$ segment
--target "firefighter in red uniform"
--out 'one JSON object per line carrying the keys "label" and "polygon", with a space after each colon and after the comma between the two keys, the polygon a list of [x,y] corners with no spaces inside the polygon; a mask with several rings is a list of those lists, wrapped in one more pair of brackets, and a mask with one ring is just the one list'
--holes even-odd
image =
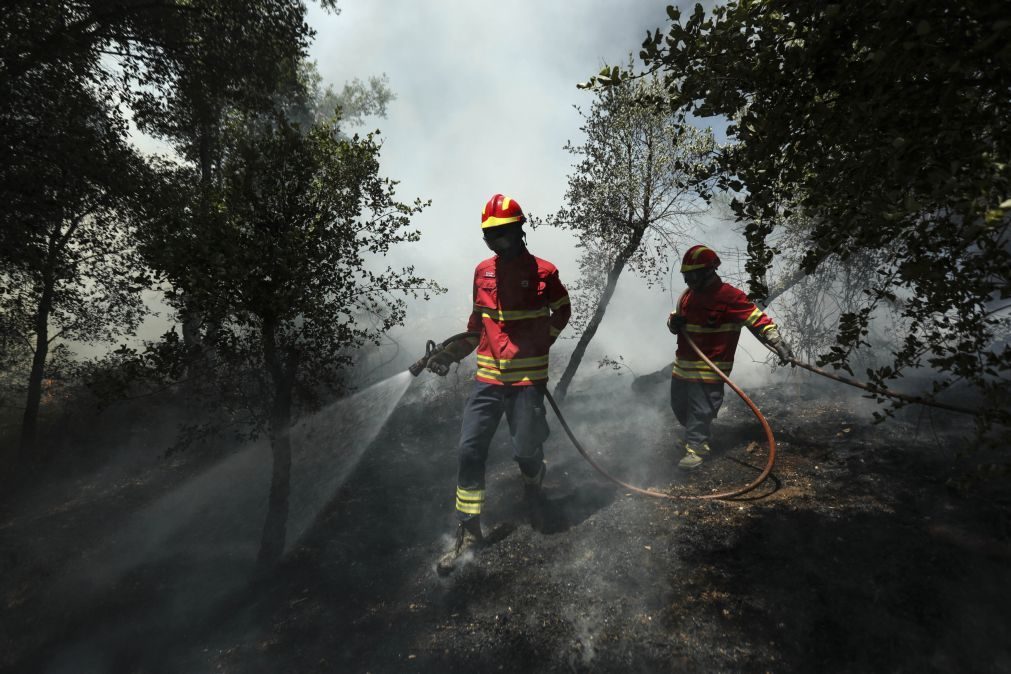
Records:
{"label": "firefighter in red uniform", "polygon": [[715,372],[700,359],[684,338],[686,333],[712,362],[725,373],[731,372],[741,328],[746,327],[760,340],[773,347],[784,365],[793,357],[790,348],[780,335],[776,324],[750,300],[744,292],[722,281],[716,272],[721,260],[714,251],[701,244],[688,249],[683,259],[681,269],[687,288],[678,301],[676,308],[668,317],[667,325],[671,332],[679,336],[671,384],[671,407],[680,424],[685,427],[684,455],[677,464],[684,469],[697,468],[709,452],[710,427],[723,401],[724,385]]}
{"label": "firefighter in red uniform", "polygon": [[477,369],[475,386],[464,408],[460,445],[456,508],[459,521],[455,546],[440,559],[436,569],[442,576],[451,572],[460,556],[483,542],[479,517],[485,500],[485,466],[489,445],[504,412],[508,423],[514,456],[524,481],[525,500],[535,508],[545,473],[542,445],[548,434],[543,392],[547,381],[549,349],[570,318],[570,300],[554,265],[529,253],[525,244],[524,215],[517,201],[497,193],[484,205],[482,227],[485,243],[496,255],[480,263],[474,272],[473,306],[466,330],[474,336],[455,340],[430,358],[427,369],[444,376],[451,365],[470,354],[477,347]]}

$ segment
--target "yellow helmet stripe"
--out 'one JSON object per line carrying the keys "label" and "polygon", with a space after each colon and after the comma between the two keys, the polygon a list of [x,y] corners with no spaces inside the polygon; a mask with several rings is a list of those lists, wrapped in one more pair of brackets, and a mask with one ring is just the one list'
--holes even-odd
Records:
{"label": "yellow helmet stripe", "polygon": [[703,252],[712,251],[708,247],[700,246],[693,252],[692,257],[693,261],[696,261]]}
{"label": "yellow helmet stripe", "polygon": [[482,229],[503,225],[519,221],[523,219],[523,216],[497,217],[492,216],[485,219],[482,223]]}
{"label": "yellow helmet stripe", "polygon": [[695,265],[682,265],[680,271],[683,272],[692,271],[705,268],[705,264],[697,264]]}

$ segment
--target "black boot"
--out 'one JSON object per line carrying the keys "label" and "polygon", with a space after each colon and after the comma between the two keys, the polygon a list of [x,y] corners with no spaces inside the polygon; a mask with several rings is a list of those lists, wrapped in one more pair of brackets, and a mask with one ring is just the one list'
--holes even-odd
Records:
{"label": "black boot", "polygon": [[459,561],[468,553],[473,553],[484,544],[484,538],[481,531],[479,516],[459,523],[454,544],[438,561],[436,569],[439,576],[447,576],[455,569]]}

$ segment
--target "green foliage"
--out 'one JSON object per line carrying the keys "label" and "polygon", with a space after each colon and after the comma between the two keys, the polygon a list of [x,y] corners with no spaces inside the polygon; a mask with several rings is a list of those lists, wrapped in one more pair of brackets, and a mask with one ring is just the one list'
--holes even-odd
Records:
{"label": "green foliage", "polygon": [[[294,392],[311,405],[320,390],[340,387],[340,369],[351,361],[352,351],[404,319],[403,293],[425,293],[432,288],[411,269],[376,269],[373,262],[398,243],[416,241],[419,233],[407,229],[410,218],[426,205],[418,200],[409,205],[395,200],[395,182],[379,176],[379,145],[374,135],[347,137],[335,132],[329,120],[305,129],[278,116],[235,119],[228,130],[219,183],[210,192],[211,213],[201,216],[199,175],[191,168],[175,168],[171,192],[151,204],[164,215],[150,231],[145,248],[148,258],[176,291],[201,308],[215,327],[205,337],[213,351],[205,365],[216,370],[209,384],[218,388],[218,399],[231,405],[236,418],[257,433],[271,426],[270,412],[279,397]],[[382,316],[377,329],[361,320],[363,311]]]}
{"label": "green foliage", "polygon": [[706,209],[704,199],[710,196],[712,165],[717,147],[711,134],[684,122],[653,103],[663,91],[658,78],[632,80],[597,91],[589,112],[580,112],[585,121],[579,130],[586,136],[581,144],[566,143],[565,149],[577,159],[568,180],[564,206],[548,218],[534,221],[535,227],[545,224],[570,230],[578,237],[580,280],[570,286],[576,310],[572,324],[579,331],[587,324],[599,303],[614,269],[619,275],[626,264],[650,284],[666,279],[669,257],[682,243],[690,223]]}
{"label": "green foliage", "polygon": [[555,390],[556,399],[563,399],[588,346],[600,324],[620,276],[627,266],[651,284],[666,276],[668,256],[676,250],[693,218],[702,213],[711,188],[712,163],[716,147],[711,133],[698,130],[656,104],[664,92],[657,77],[620,82],[617,69],[611,69],[608,76],[614,85],[597,91],[595,99],[580,128],[586,138],[581,145],[566,144],[566,149],[578,159],[568,180],[565,206],[544,221],[534,220],[534,225],[549,224],[575,232],[582,250],[579,261],[580,279],[570,286],[574,311],[572,325],[580,337]]}
{"label": "green foliage", "polygon": [[0,196],[7,206],[0,216],[0,322],[3,374],[27,380],[21,458],[34,449],[37,419],[44,379],[53,376],[51,353],[55,340],[106,341],[135,330],[145,312],[140,292],[150,282],[131,239],[137,225],[134,195],[146,168],[126,140],[126,125],[118,109],[103,100],[104,89],[98,89],[70,64],[51,64],[36,68],[24,76],[17,95],[0,102],[0,132],[9,156],[0,168]]}
{"label": "green foliage", "polygon": [[[983,416],[1006,420],[1011,349],[994,314],[994,301],[1011,297],[1011,245],[1008,238],[1011,167],[1011,117],[1007,111],[1007,93],[1011,88],[1011,24],[1003,2],[948,3],[941,0],[878,0],[868,3],[821,3],[775,0],[768,2],[730,2],[707,13],[699,5],[686,17],[672,6],[670,26],[647,37],[641,53],[646,67],[664,77],[666,103],[679,114],[729,119],[728,135],[733,141],[721,154],[721,185],[745,191],[734,207],[738,218],[746,223],[752,296],[760,298],[768,293],[763,278],[777,251],[767,242],[785,217],[797,213],[808,223],[805,267],[810,273],[832,255],[844,260],[863,251],[882,254],[881,270],[866,280],[867,309],[840,319],[839,344],[821,359],[842,367],[861,344],[877,304],[898,300],[911,331],[889,366],[867,372],[873,383],[882,384],[909,367],[926,365],[948,374],[941,388],[962,379],[976,385],[988,403]],[[595,81],[612,86],[615,77]]]}
{"label": "green foliage", "polygon": [[287,111],[290,118],[308,123],[330,120],[336,127],[347,128],[359,125],[369,116],[385,117],[388,104],[397,98],[389,86],[389,80],[385,75],[368,78],[367,82],[357,78],[345,84],[338,93],[330,84],[324,85],[315,62],[304,61],[299,72],[299,81],[307,92],[308,105],[303,120],[299,110],[291,109]]}

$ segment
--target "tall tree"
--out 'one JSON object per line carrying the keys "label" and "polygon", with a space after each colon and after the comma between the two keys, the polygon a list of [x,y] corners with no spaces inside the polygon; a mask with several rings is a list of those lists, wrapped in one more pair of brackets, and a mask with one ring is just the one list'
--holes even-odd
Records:
{"label": "tall tree", "polygon": [[[234,118],[223,147],[220,182],[215,186],[211,219],[194,218],[192,199],[200,180],[199,172],[188,168],[177,169],[176,209],[170,212],[148,242],[147,255],[175,289],[208,310],[219,321],[216,355],[207,365],[216,369],[204,384],[215,387],[214,398],[232,407],[229,415],[240,420],[253,433],[267,433],[272,448],[273,468],[268,512],[260,548],[260,563],[268,567],[279,558],[285,545],[291,460],[289,429],[298,404],[312,404],[315,391],[340,384],[340,369],[350,362],[352,350],[403,320],[405,304],[397,293],[410,293],[427,285],[409,269],[376,271],[372,258],[385,254],[393,244],[417,240],[417,233],[406,229],[410,219],[426,204],[397,202],[394,182],[379,175],[379,146],[373,135],[345,137],[329,119],[304,128],[279,116]],[[386,318],[377,330],[357,320],[362,309],[381,311]]]}
{"label": "tall tree", "polygon": [[[0,145],[5,149],[5,162],[0,168],[0,195],[6,206],[0,214],[0,269],[8,310],[4,317],[5,333],[31,337],[33,355],[21,444],[24,452],[34,446],[39,393],[49,347],[57,335],[89,339],[135,322],[137,307],[130,297],[141,274],[127,236],[123,208],[132,188],[126,183],[143,168],[126,146],[121,107],[127,105],[144,129],[161,130],[192,125],[204,130],[225,101],[253,101],[264,107],[277,95],[279,81],[294,87],[292,73],[304,54],[310,32],[304,21],[305,5],[299,0],[115,0],[61,0],[43,3],[14,0],[0,14]],[[110,320],[103,329],[97,324],[102,312],[90,313],[82,303],[94,301]],[[209,159],[213,143],[198,143],[196,154]],[[50,320],[61,323],[50,335]],[[103,300],[93,294],[99,290],[108,293]]]}
{"label": "tall tree", "polygon": [[[699,4],[687,18],[669,6],[670,26],[647,37],[641,54],[647,69],[664,74],[666,104],[679,115],[722,116],[732,121],[727,133],[734,141],[721,154],[724,185],[745,190],[735,209],[747,229],[752,295],[759,299],[767,293],[763,277],[776,252],[767,240],[784,219],[797,212],[810,224],[805,267],[809,273],[834,254],[844,261],[865,250],[882,256],[880,268],[866,279],[864,289],[874,301],[858,311],[839,316],[837,342],[819,360],[847,369],[853,350],[863,346],[878,304],[899,300],[910,329],[888,364],[867,371],[873,383],[883,385],[911,367],[930,366],[945,375],[934,392],[961,380],[972,383],[984,398],[980,419],[1010,421],[1011,347],[1001,339],[1000,313],[1011,296],[1011,118],[1006,109],[1011,82],[1011,26],[1004,3],[931,0],[876,0],[864,3],[811,3],[794,0],[765,2],[731,1],[707,14]],[[623,79],[618,69],[606,69],[595,82],[610,85]]]}
{"label": "tall tree", "polygon": [[114,108],[109,110],[97,91],[57,67],[46,71],[49,82],[34,81],[33,95],[9,102],[5,125],[19,127],[9,148],[9,161],[2,170],[4,192],[10,206],[6,215],[14,221],[7,232],[0,268],[0,322],[4,333],[17,339],[32,352],[18,456],[8,458],[11,462],[33,455],[36,445],[40,401],[50,348],[57,339],[84,341],[107,340],[135,328],[144,312],[139,293],[147,281],[140,258],[132,244],[134,192],[145,166],[126,140],[126,123]]}
{"label": "tall tree", "polygon": [[[311,32],[304,22],[305,4],[288,0],[260,0],[256,2],[236,2],[232,0],[204,0],[196,5],[198,11],[177,13],[172,26],[165,29],[165,41],[175,46],[169,52],[171,59],[154,59],[136,70],[135,79],[142,86],[130,95],[137,125],[142,130],[170,142],[181,160],[192,163],[199,172],[200,182],[195,188],[201,197],[194,205],[197,214],[206,220],[212,217],[210,202],[218,180],[223,149],[222,142],[229,116],[270,112],[283,102],[305,109],[299,71]],[[185,344],[210,348],[216,338],[216,321],[189,296],[176,297]]]}
{"label": "tall tree", "polygon": [[579,240],[581,276],[573,288],[578,341],[553,394],[563,400],[588,346],[600,326],[619,279],[627,266],[651,283],[666,273],[668,256],[684,242],[688,226],[704,209],[715,144],[712,135],[679,120],[665,109],[647,104],[664,91],[658,78],[645,78],[598,90],[588,113],[583,113],[585,141],[580,145],[566,144],[566,149],[579,159],[568,181],[565,206],[542,223],[571,230]]}

